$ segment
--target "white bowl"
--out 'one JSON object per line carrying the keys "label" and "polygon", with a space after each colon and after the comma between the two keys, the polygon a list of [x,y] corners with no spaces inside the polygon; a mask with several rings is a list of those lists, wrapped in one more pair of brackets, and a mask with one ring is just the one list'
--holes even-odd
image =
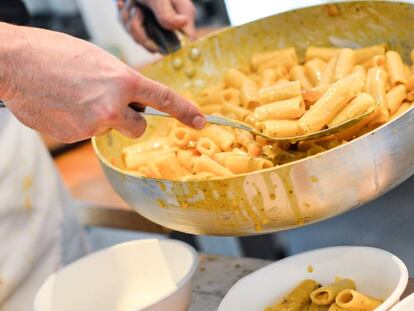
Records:
{"label": "white bowl", "polygon": [[[239,280],[230,290],[220,304],[219,311],[238,311],[242,310],[257,311],[263,311],[265,307],[271,305],[305,279],[313,279],[324,284],[330,283],[337,277],[351,278],[355,281],[358,290],[374,297],[385,299],[384,303],[375,310],[382,311],[389,310],[400,298],[404,291],[408,281],[408,272],[404,263],[398,258],[392,254],[383,250],[367,247],[357,247],[343,246],[319,249],[283,259],[267,266]],[[308,272],[308,266],[313,266],[313,273]]]}
{"label": "white bowl", "polygon": [[414,309],[414,294],[412,294],[408,296],[400,302],[395,305],[391,310],[394,311],[413,311]]}
{"label": "white bowl", "polygon": [[140,240],[120,244],[85,257],[75,262],[49,277],[39,290],[35,298],[34,307],[35,311],[88,311],[92,310],[109,311],[136,311],[140,310],[151,311],[183,311],[187,309],[191,298],[192,287],[191,283],[192,277],[198,265],[198,257],[196,251],[191,247],[183,242],[171,240]]}

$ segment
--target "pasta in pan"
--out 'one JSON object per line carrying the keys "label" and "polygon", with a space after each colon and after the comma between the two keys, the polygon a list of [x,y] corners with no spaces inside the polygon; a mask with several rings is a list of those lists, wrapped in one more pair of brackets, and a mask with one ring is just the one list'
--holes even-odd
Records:
{"label": "pasta in pan", "polygon": [[385,43],[358,49],[310,46],[305,51],[305,63],[299,63],[295,48],[291,47],[253,55],[249,64],[238,69],[229,68],[219,83],[199,93],[187,96],[206,114],[218,115],[248,123],[270,136],[283,138],[309,133],[336,126],[368,111],[374,111],[371,115],[344,131],[324,138],[292,144],[267,142],[263,138],[235,129],[211,125],[200,131],[193,130],[174,120],[164,134],[122,149],[126,168],[146,177],[187,180],[213,178],[246,173],[275,166],[310,156],[345,143],[389,121],[411,108],[414,97],[414,70],[407,66],[397,52],[386,49]]}

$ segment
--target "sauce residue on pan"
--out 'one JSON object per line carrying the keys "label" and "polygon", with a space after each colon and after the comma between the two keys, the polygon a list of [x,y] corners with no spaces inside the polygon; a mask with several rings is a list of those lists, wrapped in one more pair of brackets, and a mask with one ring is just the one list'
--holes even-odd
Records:
{"label": "sauce residue on pan", "polygon": [[[162,208],[166,208],[171,207],[194,210],[205,210],[211,212],[216,215],[215,221],[219,222],[226,226],[232,226],[236,227],[250,222],[256,231],[260,231],[271,221],[268,214],[268,209],[274,207],[270,201],[276,200],[276,184],[272,182],[272,177],[269,173],[263,175],[262,183],[257,183],[253,180],[246,180],[246,176],[241,176],[237,178],[229,180],[209,180],[186,182],[178,182],[158,180],[156,183],[161,193],[167,192],[167,184],[169,185],[168,192],[174,194],[175,200],[157,199],[157,204]],[[296,224],[303,224],[304,222],[297,198],[294,192],[293,183],[290,176],[290,169],[286,168],[277,173],[286,192],[287,202],[292,210]],[[265,190],[261,188],[264,182]]]}
{"label": "sauce residue on pan", "polygon": [[[255,192],[250,201],[245,189],[244,190],[245,178],[241,177],[231,181],[224,180],[216,181],[208,181],[183,183],[179,182],[171,182],[171,189],[168,190],[175,195],[176,203],[167,202],[163,199],[158,199],[157,202],[160,207],[164,208],[169,206],[187,209],[198,209],[216,212],[218,217],[216,221],[224,221],[226,225],[232,225],[236,226],[247,221],[251,221],[256,231],[261,231],[263,225],[268,223],[269,219],[264,207],[264,199],[262,193],[256,185],[253,185]],[[157,185],[162,192],[166,191],[168,181],[157,181]],[[232,217],[226,217],[229,213]],[[224,217],[220,218],[221,214]]]}
{"label": "sauce residue on pan", "polygon": [[302,216],[297,197],[295,193],[294,192],[293,184],[290,176],[291,168],[292,167],[287,167],[286,169],[280,170],[279,175],[284,186],[288,199],[291,208],[294,214],[297,224],[301,225],[304,224],[304,219]]}

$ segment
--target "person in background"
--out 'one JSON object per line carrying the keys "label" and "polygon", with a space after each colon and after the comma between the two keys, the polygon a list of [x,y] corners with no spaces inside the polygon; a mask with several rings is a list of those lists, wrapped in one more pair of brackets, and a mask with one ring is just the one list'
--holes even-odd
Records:
{"label": "person in background", "polygon": [[[17,25],[26,23],[28,15],[22,2],[14,0],[1,0],[0,8],[0,99],[8,109],[0,109],[0,235],[0,310],[25,311],[31,309],[35,293],[47,276],[66,264],[78,258],[87,252],[81,229],[74,214],[73,203],[62,183],[47,150],[36,131],[48,134],[63,142],[70,143],[101,134],[113,127],[129,137],[139,137],[146,129],[145,119],[128,105],[132,103],[141,107],[148,106],[169,113],[185,124],[197,129],[203,128],[205,123],[204,117],[194,105],[165,86],[145,78],[116,58],[90,43],[61,33]],[[163,26],[170,29],[182,29],[191,37],[194,33],[194,9],[190,0],[152,0],[143,2],[151,8]],[[142,16],[132,3],[118,2],[123,22],[136,41],[153,51],[157,48],[142,29]]]}

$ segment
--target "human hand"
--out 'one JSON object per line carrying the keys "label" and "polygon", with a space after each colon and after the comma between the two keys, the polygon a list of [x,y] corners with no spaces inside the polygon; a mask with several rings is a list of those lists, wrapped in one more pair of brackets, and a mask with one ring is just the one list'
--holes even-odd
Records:
{"label": "human hand", "polygon": [[68,143],[86,139],[92,136],[101,134],[113,128],[130,137],[138,137],[144,133],[146,126],[145,118],[129,107],[129,103],[137,103],[141,106],[149,106],[172,115],[185,124],[198,129],[205,125],[204,117],[194,105],[167,87],[144,77],[115,57],[94,45],[82,40],[61,33],[33,28],[16,26],[0,23],[0,42],[5,43],[0,46],[0,99],[4,101],[8,109],[24,124],[32,128],[50,135],[59,140]]}
{"label": "human hand", "polygon": [[[145,5],[153,11],[159,23],[165,28],[171,30],[176,30],[181,29],[189,38],[193,39],[195,35],[195,28],[194,24],[195,16],[195,8],[191,0],[140,0],[141,3]],[[142,45],[151,52],[157,52],[158,48],[155,42],[149,38],[143,26],[144,17],[140,9],[136,7],[135,2],[137,0],[118,0],[117,3],[122,23],[137,43]]]}

